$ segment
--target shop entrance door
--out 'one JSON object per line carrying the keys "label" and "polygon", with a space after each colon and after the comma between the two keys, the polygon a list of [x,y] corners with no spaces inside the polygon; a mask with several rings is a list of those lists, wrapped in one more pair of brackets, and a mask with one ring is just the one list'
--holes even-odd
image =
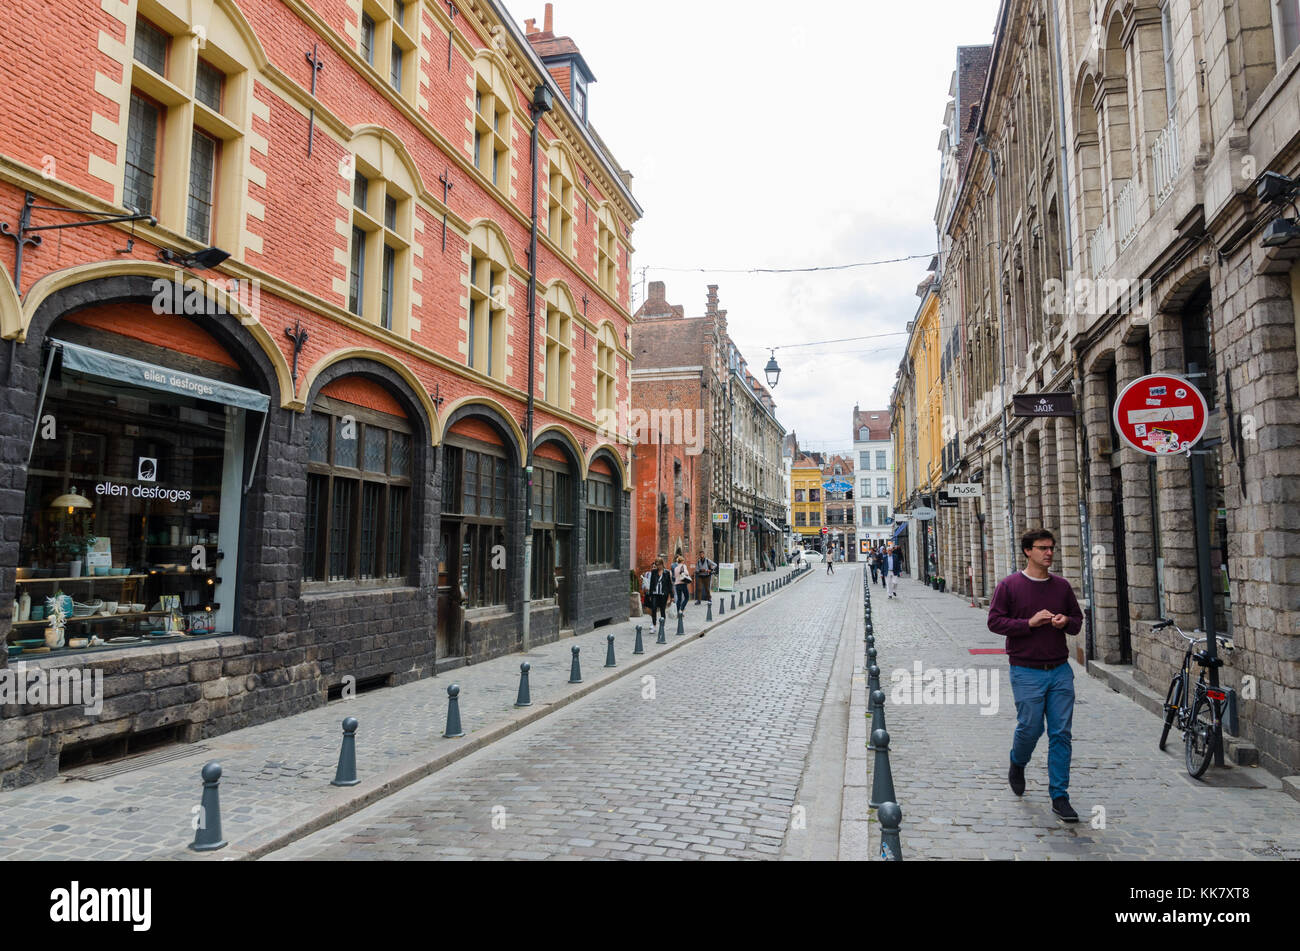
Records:
{"label": "shop entrance door", "polygon": [[457,522],[443,524],[440,539],[439,562],[437,585],[437,636],[436,650],[438,658],[462,657],[463,611],[462,601],[464,590],[462,585],[461,527]]}
{"label": "shop entrance door", "polygon": [[1126,565],[1125,526],[1121,470],[1115,467],[1111,472],[1113,525],[1112,532],[1117,593],[1116,604],[1120,654],[1120,664],[1132,664],[1131,630],[1128,595],[1128,586]]}

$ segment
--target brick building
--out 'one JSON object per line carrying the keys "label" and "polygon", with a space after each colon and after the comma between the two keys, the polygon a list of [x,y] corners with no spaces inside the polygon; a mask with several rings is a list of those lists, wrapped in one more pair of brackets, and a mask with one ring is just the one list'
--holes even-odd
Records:
{"label": "brick building", "polygon": [[[687,318],[683,307],[668,302],[663,282],[651,282],[645,303],[637,311],[631,337],[634,360],[629,430],[638,446],[635,457],[638,468],[635,474],[637,558],[639,566],[658,552],[673,556],[677,543],[666,549],[660,541],[681,539],[683,552],[697,553],[702,548],[716,562],[735,564],[740,575],[758,570],[762,551],[781,548],[781,523],[784,513],[781,448],[785,432],[776,419],[773,398],[751,373],[727,332],[727,311],[719,308],[718,288],[710,285],[704,316]],[[680,485],[683,494],[670,496]]]}
{"label": "brick building", "polygon": [[[948,429],[940,468],[943,481],[980,485],[984,495],[939,514],[939,571],[967,596],[986,597],[1019,560],[1017,535],[1045,524],[1061,539],[1057,568],[1080,592],[1087,623],[1071,646],[1077,660],[1160,697],[1183,652],[1175,633],[1151,631],[1152,620],[1171,616],[1185,629],[1231,634],[1238,647],[1222,677],[1240,695],[1241,735],[1229,738],[1230,753],[1282,773],[1300,770],[1300,611],[1298,494],[1300,377],[1300,241],[1286,224],[1300,171],[1300,8],[1294,0],[1255,0],[1207,8],[1184,0],[1129,2],[1085,0],[1003,0],[991,51],[960,49],[943,140],[944,173],[938,210],[941,386]],[[1119,440],[1110,412],[1123,388],[1151,372],[1180,375],[1205,395],[1211,418],[1196,455],[1145,456]],[[1011,396],[1057,393],[1073,398],[1065,415],[1016,417]]]}
{"label": "brick building", "polygon": [[[8,5],[0,14],[8,105],[0,114],[0,215],[8,232],[138,213],[152,218],[36,234],[0,247],[0,332],[5,340],[0,518],[0,626],[10,642],[42,638],[44,599],[59,590],[80,605],[68,634],[137,642],[20,655],[28,665],[102,669],[109,698],[97,717],[72,709],[8,708],[0,748],[0,782],[7,786],[53,777],[63,762],[175,739],[192,740],[316,706],[347,685],[393,685],[518,648],[524,611],[525,463],[532,458],[532,638],[540,642],[628,615],[630,442],[597,424],[628,399],[629,236],[641,213],[620,167],[588,122],[589,67],[570,39],[554,36],[549,3],[543,29],[521,30],[498,1],[466,5],[288,0],[108,0],[100,4]],[[529,257],[533,171],[538,185],[539,253]],[[529,401],[530,328],[536,367]]]}
{"label": "brick building", "polygon": [[841,553],[846,560],[857,561],[857,525],[853,458],[847,455],[832,454],[822,468],[825,522],[830,531],[828,539],[837,553]]}

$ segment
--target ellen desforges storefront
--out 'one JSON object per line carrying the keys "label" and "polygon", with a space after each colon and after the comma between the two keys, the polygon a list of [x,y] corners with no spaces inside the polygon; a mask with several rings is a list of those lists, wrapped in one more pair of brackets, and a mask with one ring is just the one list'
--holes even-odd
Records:
{"label": "ellen desforges storefront", "polygon": [[227,382],[54,339],[46,356],[28,472],[15,597],[20,606],[8,642],[24,641],[32,651],[44,634],[46,598],[60,592],[74,603],[63,652],[74,639],[97,637],[106,643],[141,643],[173,637],[229,633],[235,628],[240,515],[246,486],[246,439],[255,439],[254,460],[259,455],[270,403],[267,395]]}

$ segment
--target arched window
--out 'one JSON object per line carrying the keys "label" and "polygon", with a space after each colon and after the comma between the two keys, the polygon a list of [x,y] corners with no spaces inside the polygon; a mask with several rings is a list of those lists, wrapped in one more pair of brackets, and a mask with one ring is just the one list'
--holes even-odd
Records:
{"label": "arched window", "polygon": [[617,367],[616,344],[613,331],[609,324],[605,324],[601,329],[597,344],[596,409],[598,413],[607,413],[614,412],[616,407],[616,391]]}
{"label": "arched window", "polygon": [[243,139],[248,123],[252,56],[239,32],[217,5],[212,8],[202,26],[203,43],[195,43],[196,27],[153,0],[141,0],[128,41],[134,60],[127,68],[124,84],[129,85],[129,96],[122,113],[127,117],[124,141],[122,205],[134,211],[156,215],[162,225],[203,244],[239,250],[246,183]]}
{"label": "arched window", "polygon": [[546,350],[544,399],[549,403],[566,411],[571,408],[572,350],[572,336],[573,302],[567,291],[557,284],[546,293]]}
{"label": "arched window", "polygon": [[511,161],[512,88],[503,71],[490,57],[482,56],[475,63],[475,86],[473,128],[473,162],[477,169],[495,186],[504,193],[509,193]]}
{"label": "arched window", "polygon": [[498,233],[483,223],[471,231],[466,352],[468,366],[490,376],[504,381],[505,367],[509,262],[508,249]]}
{"label": "arched window", "polygon": [[548,214],[547,235],[566,255],[575,255],[574,224],[575,190],[573,166],[566,153],[556,144],[548,151],[549,169],[548,192]]}

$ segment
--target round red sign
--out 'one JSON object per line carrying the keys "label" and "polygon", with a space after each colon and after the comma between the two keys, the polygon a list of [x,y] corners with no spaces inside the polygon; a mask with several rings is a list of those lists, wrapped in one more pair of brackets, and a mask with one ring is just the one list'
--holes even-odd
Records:
{"label": "round red sign", "polygon": [[1128,385],[1120,394],[1113,410],[1114,424],[1124,440],[1138,451],[1151,456],[1163,456],[1187,452],[1199,442],[1204,435],[1208,420],[1208,407],[1204,397],[1194,384],[1182,377],[1166,374],[1158,374],[1139,379]]}
{"label": "round red sign", "polygon": [[741,520],[738,525],[739,530],[747,530],[749,524],[745,520]]}

